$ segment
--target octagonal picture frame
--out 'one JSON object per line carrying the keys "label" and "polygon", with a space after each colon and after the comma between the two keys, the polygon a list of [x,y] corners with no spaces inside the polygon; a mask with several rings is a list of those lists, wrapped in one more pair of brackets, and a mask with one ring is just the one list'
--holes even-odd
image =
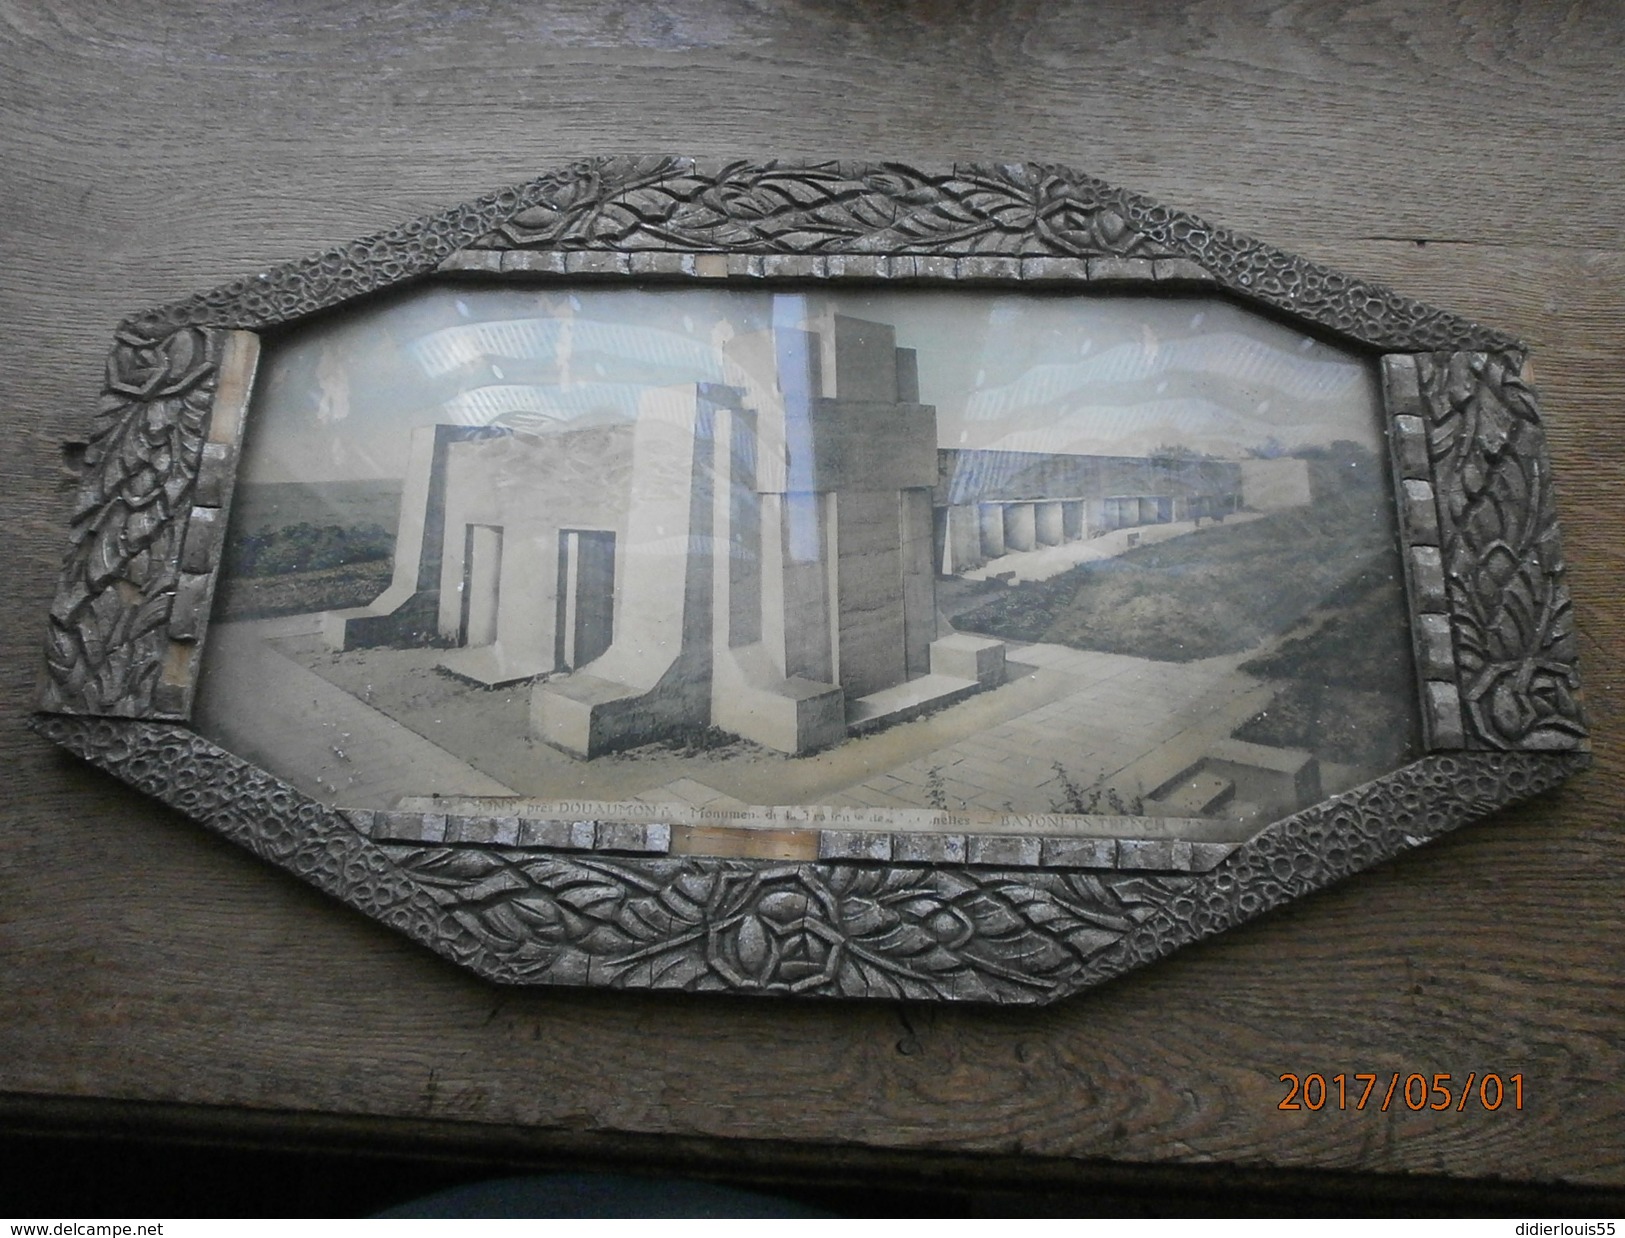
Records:
{"label": "octagonal picture frame", "polygon": [[[1559,783],[1589,760],[1571,617],[1541,416],[1520,340],[1054,165],[1031,163],[918,168],[897,164],[708,161],[658,157],[587,160],[401,227],[131,317],[117,329],[49,628],[36,731],[56,744],[491,982],[828,997],[1043,1003],[1071,994],[1260,915]],[[245,435],[257,393],[262,336],[429,283],[459,288],[778,290],[809,296],[898,290],[1215,298],[1363,357],[1377,386],[1408,637],[1419,745],[1401,767],[1286,813],[1244,838],[1215,841],[1159,835],[1134,816],[1080,817],[1082,829],[1001,829],[974,815],[929,819],[801,805],[769,810],[774,828],[702,845],[695,817],[453,797],[354,807],[258,767],[197,727],[198,690]],[[995,641],[967,641],[941,655],[977,663]]]}

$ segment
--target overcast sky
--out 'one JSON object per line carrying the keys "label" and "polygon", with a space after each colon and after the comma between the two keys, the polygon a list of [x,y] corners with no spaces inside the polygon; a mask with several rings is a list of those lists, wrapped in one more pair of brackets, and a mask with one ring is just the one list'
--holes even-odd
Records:
{"label": "overcast sky", "polygon": [[517,424],[539,429],[629,417],[648,386],[730,380],[720,344],[730,335],[804,321],[810,308],[827,299],[841,312],[895,325],[898,345],[918,352],[921,401],[935,406],[941,446],[1138,455],[1171,443],[1234,458],[1272,439],[1288,448],[1350,438],[1376,449],[1381,435],[1373,364],[1281,325],[1212,299],[910,291],[789,294],[707,288],[550,290],[443,285],[415,291],[288,332],[268,348],[252,416],[245,479],[253,481],[325,481],[403,476],[408,429],[437,422]]}

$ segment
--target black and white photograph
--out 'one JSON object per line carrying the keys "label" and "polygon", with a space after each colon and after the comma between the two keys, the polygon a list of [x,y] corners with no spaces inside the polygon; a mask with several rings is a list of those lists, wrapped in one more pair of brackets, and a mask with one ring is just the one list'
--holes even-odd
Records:
{"label": "black and white photograph", "polygon": [[269,337],[254,397],[198,705],[198,729],[320,799],[347,808],[491,807],[746,830],[805,823],[1089,835],[1133,824],[1135,835],[1235,843],[1285,815],[1404,765],[1419,748],[1410,640],[1374,362],[1218,298],[989,292],[508,287],[434,285]]}
{"label": "black and white photograph", "polygon": [[1137,816],[1136,832],[1225,842],[1405,763],[1415,747],[1414,690],[1391,495],[1371,363],[1223,301],[1025,294],[435,288],[273,342],[253,408],[200,708],[200,726],[330,803],[365,809],[516,798],[558,812],[742,827],[816,823],[1088,833]]}

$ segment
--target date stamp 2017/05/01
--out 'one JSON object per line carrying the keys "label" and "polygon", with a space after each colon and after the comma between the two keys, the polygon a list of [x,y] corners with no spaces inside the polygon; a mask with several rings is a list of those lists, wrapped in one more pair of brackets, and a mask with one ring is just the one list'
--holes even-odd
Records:
{"label": "date stamp 2017/05/01", "polygon": [[1276,1107],[1281,1110],[1365,1110],[1369,1105],[1384,1113],[1397,1103],[1414,1113],[1427,1110],[1464,1112],[1470,1104],[1492,1113],[1505,1107],[1520,1111],[1524,1108],[1524,1077],[1521,1072],[1504,1078],[1499,1074],[1470,1072],[1458,1087],[1450,1073],[1427,1074],[1394,1072],[1385,1077],[1374,1073],[1305,1074],[1283,1073],[1278,1077],[1288,1090]]}

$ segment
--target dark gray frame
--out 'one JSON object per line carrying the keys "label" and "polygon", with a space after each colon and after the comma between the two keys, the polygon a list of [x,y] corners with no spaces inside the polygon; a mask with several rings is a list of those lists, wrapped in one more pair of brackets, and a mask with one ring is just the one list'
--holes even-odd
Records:
{"label": "dark gray frame", "polygon": [[[710,162],[661,157],[590,160],[395,229],[133,317],[118,329],[49,631],[40,734],[458,963],[501,983],[1042,1003],[1109,978],[1421,844],[1497,808],[1549,788],[1588,762],[1573,630],[1540,417],[1521,341],[1072,172],[1045,164],[966,165],[923,171],[897,164]],[[1381,359],[1427,755],[1394,773],[1274,823],[1243,845],[824,830],[816,863],[668,856],[669,829],[629,823],[351,813],[318,802],[201,738],[188,724],[261,331],[413,280],[464,275],[571,281],[704,281],[1205,289],[1296,322]]]}

